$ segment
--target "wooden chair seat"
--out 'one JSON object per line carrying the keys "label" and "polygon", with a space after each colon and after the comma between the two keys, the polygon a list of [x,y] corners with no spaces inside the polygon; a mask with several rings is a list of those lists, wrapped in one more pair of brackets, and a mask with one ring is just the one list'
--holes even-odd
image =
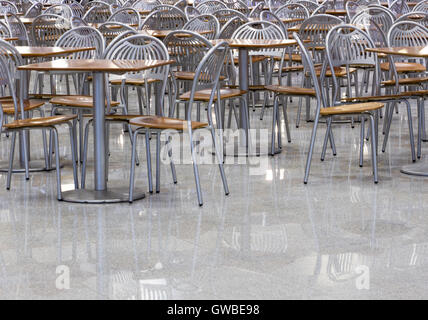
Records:
{"label": "wooden chair seat", "polygon": [[[52,98],[49,102],[52,104],[56,105],[73,107],[88,108],[93,108],[93,97],[91,96],[87,96],[74,95],[70,96],[60,96]],[[116,101],[111,101],[111,106],[118,106],[120,103]],[[107,100],[106,102],[106,107],[107,105]]]}
{"label": "wooden chair seat", "polygon": [[[258,55],[256,56],[250,56],[250,58],[252,62],[253,63],[260,62],[266,59],[266,56],[261,56],[263,55],[258,56]],[[234,57],[233,60],[234,64],[237,65],[239,64],[239,57]]]}
{"label": "wooden chair seat", "polygon": [[411,91],[403,92],[396,94],[390,94],[379,96],[370,96],[362,97],[344,98],[340,100],[343,102],[375,102],[380,101],[397,100],[414,97],[416,96],[419,97],[428,96],[428,90],[420,90],[418,91]]}
{"label": "wooden chair seat", "polygon": [[325,116],[337,115],[354,114],[358,114],[362,113],[376,110],[381,109],[384,105],[383,103],[373,102],[371,103],[361,103],[344,105],[332,107],[325,108],[321,108],[320,113],[320,115]]}
{"label": "wooden chair seat", "polygon": [[297,96],[316,96],[316,93],[314,89],[297,87],[286,86],[272,85],[269,85],[265,86],[266,91],[267,90],[272,91],[279,94],[285,94]]}
{"label": "wooden chair seat", "polygon": [[[220,99],[227,99],[237,97],[239,97],[246,93],[246,91],[237,89],[229,89],[224,88],[220,89]],[[194,99],[196,101],[202,101],[207,102],[209,101],[212,90],[210,89],[205,89],[207,90],[202,90],[195,92]],[[180,101],[181,100],[190,100],[190,91],[188,91],[179,96]],[[217,99],[217,92],[214,97],[214,101],[218,100]]]}
{"label": "wooden chair seat", "polygon": [[[417,63],[407,62],[395,62],[396,71],[399,73],[412,73],[425,72],[426,70],[425,66],[421,64]],[[382,71],[389,71],[389,63],[385,62],[380,64],[380,67]]]}
{"label": "wooden chair seat", "polygon": [[[294,62],[302,62],[302,58],[300,54],[291,54],[291,61]],[[285,54],[284,61],[290,61],[290,56],[289,54]],[[276,61],[280,61],[282,59],[279,57],[274,57],[275,62]]]}
{"label": "wooden chair seat", "polygon": [[[129,124],[152,129],[159,129],[163,130],[166,129],[183,130],[187,129],[188,125],[188,121],[187,120],[171,118],[156,116],[140,116],[129,121]],[[207,127],[208,125],[207,123],[192,121],[191,124],[193,130],[195,129]]]}
{"label": "wooden chair seat", "polygon": [[[428,81],[428,77],[416,77],[412,78],[402,78],[398,80],[398,84],[401,85],[417,85]],[[395,80],[388,80],[386,81],[382,81],[381,84],[385,86],[393,86],[396,84]]]}
{"label": "wooden chair seat", "polygon": [[[24,111],[29,111],[42,107],[45,103],[45,102],[41,100],[36,100],[30,99],[24,101]],[[15,109],[14,104],[12,100],[0,100],[0,103],[4,114],[11,115],[15,113]],[[18,112],[22,111],[20,110],[22,109],[18,108]]]}
{"label": "wooden chair seat", "polygon": [[[195,72],[181,71],[177,71],[173,73],[175,74],[174,75],[177,80],[184,80],[193,81],[195,74]],[[225,78],[225,76],[220,76],[220,81],[224,80]]]}
{"label": "wooden chair seat", "polygon": [[43,127],[47,127],[65,123],[76,118],[78,115],[60,115],[58,116],[54,116],[38,118],[21,119],[13,121],[3,125],[6,129],[21,129],[26,128]]}
{"label": "wooden chair seat", "polygon": [[[337,78],[338,77],[345,77],[348,73],[346,67],[334,67],[334,72]],[[318,78],[321,74],[322,68],[321,64],[320,66],[315,66],[315,70]],[[331,77],[332,75],[332,73],[330,67],[328,67],[326,71],[326,77]],[[349,68],[349,73],[353,73],[357,71],[357,69],[352,67]]]}
{"label": "wooden chair seat", "polygon": [[[138,86],[142,86],[146,84],[146,80],[147,82],[147,84],[150,84],[161,81],[157,79],[135,79],[129,78],[131,79],[125,79],[125,85]],[[122,79],[112,79],[114,80],[110,80],[110,84],[113,85],[121,85],[122,83]]]}
{"label": "wooden chair seat", "polygon": [[[302,72],[304,70],[304,66],[302,65],[298,65],[294,66],[289,66],[283,67],[282,72],[286,73],[289,72]],[[277,73],[277,70],[276,71]]]}

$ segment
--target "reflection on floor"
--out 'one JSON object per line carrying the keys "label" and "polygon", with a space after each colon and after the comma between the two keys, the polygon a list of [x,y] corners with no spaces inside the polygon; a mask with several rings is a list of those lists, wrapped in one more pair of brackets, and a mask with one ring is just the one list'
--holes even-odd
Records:
{"label": "reflection on floor", "polygon": [[[198,208],[191,165],[177,165],[178,185],[171,183],[169,166],[163,165],[161,171],[161,193],[147,194],[145,199],[132,204],[96,205],[71,204],[55,200],[55,172],[32,173],[29,182],[16,173],[13,178],[11,191],[5,191],[6,175],[0,174],[0,299],[57,299],[281,299],[292,298],[327,299],[428,298],[428,180],[400,174],[399,168],[410,162],[406,113],[401,111],[394,121],[387,151],[379,159],[379,185],[373,185],[368,148],[363,169],[358,166],[359,126],[352,130],[349,124],[334,125],[338,154],[335,158],[329,152],[324,162],[318,161],[325,128],[322,124],[308,186],[303,184],[303,170],[312,123],[303,123],[299,129],[292,127],[292,144],[285,141],[282,153],[268,159],[268,166],[261,174],[252,174],[246,165],[225,165],[231,194],[225,198],[217,166],[200,166],[200,173],[205,204]],[[111,133],[110,185],[128,185],[130,153],[129,139],[116,124]],[[64,129],[59,136],[63,142],[60,150],[65,164],[63,171],[63,191],[73,187],[67,133]],[[143,164],[138,167],[136,185],[147,191],[144,139],[140,139],[140,158]],[[258,120],[259,108],[251,114],[253,127],[269,127],[272,114],[268,111],[263,122]],[[42,158],[40,133],[33,133],[32,142],[33,158]],[[7,160],[10,140],[2,135],[0,145],[1,160]],[[88,166],[88,185],[92,186],[93,168]],[[290,119],[294,122],[296,108],[290,107]],[[423,145],[425,155],[428,149]]]}

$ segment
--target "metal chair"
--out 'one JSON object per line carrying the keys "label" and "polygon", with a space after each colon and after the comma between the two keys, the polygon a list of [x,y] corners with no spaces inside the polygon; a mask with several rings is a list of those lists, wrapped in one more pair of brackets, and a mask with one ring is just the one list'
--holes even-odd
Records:
{"label": "metal chair", "polygon": [[319,6],[319,4],[318,2],[314,2],[309,0],[291,0],[286,3],[288,4],[293,3],[297,3],[303,5],[308,11],[311,15]]}
{"label": "metal chair", "polygon": [[125,24],[130,25],[138,29],[140,28],[141,22],[140,14],[133,8],[122,8],[112,14],[107,21],[108,22],[112,21],[113,22],[119,22]]}
{"label": "metal chair", "polygon": [[[178,119],[155,116],[148,116],[136,118],[130,121],[131,125],[139,126],[134,133],[131,161],[130,200],[132,202],[132,197],[134,185],[134,178],[136,149],[138,133],[145,130],[147,154],[150,154],[150,150],[149,131],[156,132],[157,136],[157,163],[159,163],[160,153],[160,135],[163,130],[168,129],[176,131],[185,131],[189,134],[189,139],[198,200],[199,207],[203,205],[203,200],[199,177],[198,161],[196,151],[196,146],[193,135],[195,130],[199,129],[206,128],[210,131],[216,155],[225,194],[228,195],[229,191],[226,177],[223,166],[223,160],[221,150],[216,140],[212,118],[212,106],[216,99],[220,98],[219,82],[220,74],[227,54],[228,46],[226,42],[222,42],[210,49],[204,58],[199,64],[195,72],[195,77],[190,91],[183,94],[178,98],[188,102],[187,120]],[[207,108],[208,123],[196,122],[192,121],[192,107],[194,103],[201,100],[208,103]],[[157,185],[160,177],[160,170],[157,166]],[[150,161],[148,161],[148,174],[150,178],[151,166]]]}
{"label": "metal chair", "polygon": [[70,20],[73,15],[73,13],[71,9],[68,5],[62,4],[56,4],[58,5],[54,5],[48,8],[44,11],[44,14],[52,14],[60,16],[69,20]]}
{"label": "metal chair", "polygon": [[229,9],[235,10],[239,12],[240,12],[246,16],[250,13],[251,10],[249,8],[246,3],[240,0],[223,0],[223,1]]}
{"label": "metal chair", "polygon": [[84,26],[88,26],[88,23],[84,21],[81,17],[73,16],[70,21],[71,23],[71,27],[74,28]]}
{"label": "metal chair", "polygon": [[[350,115],[355,114],[361,116],[362,131],[364,134],[364,126],[365,120],[367,117],[370,121],[372,160],[374,182],[378,183],[377,160],[377,145],[375,113],[384,106],[382,103],[366,103],[349,105],[335,106],[329,107],[325,98],[318,78],[310,51],[306,49],[305,45],[298,35],[294,32],[293,36],[296,40],[301,50],[302,57],[305,68],[305,72],[309,72],[312,81],[317,103],[316,108],[314,125],[312,131],[307,159],[305,168],[304,181],[305,185],[308,181],[309,175],[319,121],[321,117],[327,118],[327,126],[322,155],[322,159],[324,158],[325,150],[329,140],[333,150],[333,154],[336,154],[335,146],[331,127],[332,117],[338,115]],[[350,32],[336,32],[342,26],[335,26],[329,34],[333,33],[339,37],[343,35],[345,37],[349,36]],[[327,55],[329,55],[329,51],[332,37],[327,36],[326,46],[328,46]],[[331,69],[334,62],[330,54],[329,63]],[[361,34],[358,30],[357,33],[351,33],[359,37]],[[352,43],[352,39],[347,38],[342,41],[347,41]],[[361,143],[364,143],[364,135],[362,135]],[[344,55],[351,54],[347,50]],[[370,43],[371,41],[368,36],[366,38]],[[339,38],[335,41],[343,40]],[[322,80],[323,74],[321,74],[321,82]],[[362,155],[360,152],[360,161]],[[375,58],[376,54],[372,54]],[[344,57],[347,58],[354,58],[352,57]],[[327,70],[324,67],[324,72]]]}
{"label": "metal chair", "polygon": [[73,17],[77,17],[81,18],[83,17],[85,13],[85,9],[84,8],[80,3],[73,0],[69,3],[66,4],[70,7],[71,11],[72,9]]}
{"label": "metal chair", "polygon": [[[24,75],[22,71],[18,71],[17,67],[24,64],[22,58],[14,47],[5,42],[0,39],[0,73],[1,85],[8,87],[11,96],[11,100],[14,111],[15,120],[8,123],[3,126],[6,131],[12,134],[9,158],[9,166],[6,184],[6,189],[10,191],[13,169],[14,155],[16,140],[16,134],[31,130],[50,130],[54,139],[56,150],[61,150],[59,149],[57,125],[69,125],[73,169],[74,185],[77,190],[78,186],[77,169],[74,157],[74,149],[75,145],[74,140],[73,130],[71,122],[75,117],[74,115],[68,115],[48,117],[32,118],[25,118],[25,106],[23,96],[24,88],[17,93],[15,86],[15,82],[18,78],[22,81]],[[61,190],[60,157],[59,152],[56,153],[57,199],[62,200]],[[28,161],[29,157],[26,148],[24,148],[25,178],[29,180],[29,165]],[[25,134],[22,134],[23,138],[23,144],[27,143]]]}
{"label": "metal chair", "polygon": [[288,3],[288,0],[269,0],[268,2],[267,0],[268,6],[268,7],[270,11],[275,13],[275,11],[281,7],[282,7]]}
{"label": "metal chair", "polygon": [[248,14],[248,18],[253,18],[257,19],[259,18],[261,13],[265,10],[265,4],[266,3],[262,2],[258,4],[251,10],[252,11]]}
{"label": "metal chair", "polygon": [[426,12],[420,11],[411,11],[410,13],[404,14],[398,18],[397,17],[396,23],[406,21],[412,21],[420,24],[426,27],[428,27],[428,11]]}
{"label": "metal chair", "polygon": [[108,45],[119,35],[125,32],[131,31],[135,31],[136,30],[132,27],[119,22],[106,22],[98,26],[98,30],[103,36],[107,45]]}
{"label": "metal chair", "polygon": [[181,29],[187,21],[186,14],[179,9],[173,6],[167,5],[162,5],[154,8],[152,12],[147,16],[141,24],[141,29],[170,30]]}
{"label": "metal chair", "polygon": [[26,27],[25,27],[18,16],[12,13],[7,14],[9,15],[5,15],[5,21],[11,33],[11,36],[14,37],[18,38],[18,42],[17,40],[18,45],[29,45],[30,43]]}
{"label": "metal chair", "polygon": [[211,40],[216,38],[218,35],[220,30],[220,26],[218,21],[216,17],[208,14],[204,14],[196,17],[187,22],[183,27],[183,30],[193,31],[194,32],[199,33],[206,38]]}
{"label": "metal chair", "polygon": [[211,14],[221,9],[226,9],[228,8],[225,3],[222,2],[217,0],[207,0],[203,2],[196,6],[196,9],[202,14]]}
{"label": "metal chair", "polygon": [[139,12],[149,12],[153,10],[156,6],[162,5],[162,3],[161,2],[156,0],[154,1],[152,1],[140,0],[131,5],[133,8]]}
{"label": "metal chair", "polygon": [[36,2],[31,6],[25,14],[25,17],[28,18],[34,18],[42,14],[42,11],[43,7],[42,3],[38,2]]}
{"label": "metal chair", "polygon": [[236,16],[232,18],[229,21],[223,25],[219,32],[219,34],[218,38],[221,39],[227,39],[231,38],[236,29],[237,29],[241,26],[249,22],[248,18],[244,17]]}
{"label": "metal chair", "polygon": [[2,21],[0,21],[0,38],[7,38],[11,37],[11,32],[8,26]]}
{"label": "metal chair", "polygon": [[195,17],[200,15],[201,13],[195,7],[191,6],[186,6],[184,10],[187,20],[190,20]]}
{"label": "metal chair", "polygon": [[302,22],[310,16],[309,12],[305,6],[298,3],[290,3],[292,4],[287,4],[279,8],[275,11],[274,12],[277,17],[281,18],[284,23],[287,27],[291,27]]}
{"label": "metal chair", "polygon": [[419,2],[416,6],[415,5],[412,11],[419,12],[428,12],[428,1],[423,1]]}
{"label": "metal chair", "polygon": [[411,11],[406,2],[406,0],[396,0],[390,4],[389,8],[394,14],[397,18],[401,15],[404,14],[408,13]]}
{"label": "metal chair", "polygon": [[71,24],[69,20],[60,16],[49,14],[44,14],[35,18],[30,28],[30,39],[33,45],[38,46],[53,46],[62,34],[71,29]]}

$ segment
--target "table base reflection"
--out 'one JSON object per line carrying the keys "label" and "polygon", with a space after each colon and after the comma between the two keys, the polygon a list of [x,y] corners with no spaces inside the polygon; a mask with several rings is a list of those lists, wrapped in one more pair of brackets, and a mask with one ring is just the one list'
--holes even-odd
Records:
{"label": "table base reflection", "polygon": [[400,171],[401,173],[409,175],[416,176],[428,177],[428,160],[426,159],[425,159],[417,163],[408,165],[402,167]]}
{"label": "table base reflection", "polygon": [[[82,189],[66,191],[62,192],[63,201],[76,203],[99,204],[108,203],[129,202],[129,187],[124,187],[122,188],[118,187],[116,188],[108,188],[108,189],[99,191],[91,189]],[[134,190],[134,195],[133,199],[134,201],[145,198],[145,194],[140,190]]]}

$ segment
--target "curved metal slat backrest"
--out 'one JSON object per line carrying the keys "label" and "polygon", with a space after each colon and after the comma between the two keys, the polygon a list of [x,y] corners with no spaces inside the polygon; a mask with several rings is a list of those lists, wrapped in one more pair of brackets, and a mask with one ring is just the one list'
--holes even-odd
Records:
{"label": "curved metal slat backrest", "polygon": [[260,20],[270,22],[280,27],[282,31],[283,31],[286,38],[288,38],[288,28],[281,19],[276,14],[271,12],[272,11],[265,10],[267,11],[263,11],[260,16]]}
{"label": "curved metal slat backrest", "polygon": [[138,11],[150,11],[157,6],[161,5],[163,4],[159,1],[149,1],[141,0],[136,2],[131,6]]}
{"label": "curved metal slat backrest", "polygon": [[307,39],[309,43],[305,46],[311,51],[312,56],[316,63],[323,63],[323,50],[319,50],[325,47],[325,42],[328,32],[334,27],[344,22],[339,18],[331,15],[321,14],[318,15],[313,15],[307,19],[301,24],[299,32],[299,37],[303,39]]}
{"label": "curved metal slat backrest", "polygon": [[5,21],[10,31],[12,37],[17,37],[18,39],[18,44],[23,45],[29,45],[29,39],[26,27],[24,25],[21,21],[19,17],[12,13],[7,14],[9,15],[5,15]]}
{"label": "curved metal slat backrest", "polygon": [[94,28],[87,26],[82,26],[70,30],[66,32],[56,41],[55,46],[64,47],[82,48],[87,47],[92,47],[96,48],[95,50],[85,51],[73,53],[72,55],[66,57],[66,58],[77,59],[92,59],[101,58],[105,48],[105,42],[103,36],[99,31]]}
{"label": "curved metal slat backrest", "polygon": [[242,14],[247,15],[249,14],[251,10],[249,8],[246,3],[240,0],[223,0],[223,1],[229,9],[235,10],[242,13]]}
{"label": "curved metal slat backrest", "polygon": [[394,22],[394,17],[392,13],[387,9],[381,6],[371,6],[364,9],[355,15],[351,21],[351,23],[361,27],[369,27],[372,22],[375,22],[378,26],[382,28],[383,32],[386,34]]}
{"label": "curved metal slat backrest", "polygon": [[125,31],[120,33],[116,35],[112,38],[105,38],[106,42],[106,48],[104,52],[104,57],[106,53],[110,51],[110,48],[114,46],[117,42],[123,39],[133,35],[137,35],[138,34],[137,30],[132,29],[132,30]]}
{"label": "curved metal slat backrest", "polygon": [[131,8],[122,8],[117,11],[111,15],[107,21],[118,22],[131,25],[136,27],[137,29],[139,28],[141,24],[141,20],[140,15],[135,9]]}
{"label": "curved metal slat backrest", "polygon": [[303,5],[309,12],[310,13],[314,12],[319,6],[318,2],[315,2],[307,0],[290,0],[292,1],[288,1],[287,4],[293,3],[297,3]]}
{"label": "curved metal slat backrest", "polygon": [[15,14],[18,13],[18,10],[16,6],[12,2],[8,1],[0,1],[0,14],[13,13]]}
{"label": "curved metal slat backrest", "polygon": [[265,4],[266,3],[262,2],[258,4],[251,10],[251,11],[248,15],[249,18],[258,18],[260,15],[263,10],[264,12]]}
{"label": "curved metal slat backrest", "polygon": [[173,6],[166,5],[156,6],[153,12],[151,12],[141,24],[141,29],[169,30],[181,29],[187,21],[186,14],[179,9]]}
{"label": "curved metal slat backrest", "polygon": [[389,8],[397,17],[400,15],[410,12],[410,10],[406,2],[406,0],[395,0],[389,7]]}
{"label": "curved metal slat backrest", "polygon": [[[170,60],[166,46],[159,40],[153,37],[144,35],[132,35],[118,41],[106,51],[104,58],[111,60],[115,59],[120,60]],[[159,95],[163,97],[164,96],[169,70],[169,65],[159,67],[150,69],[136,73],[129,73],[123,76],[123,79],[128,78],[137,78],[162,80],[163,86]]]}
{"label": "curved metal slat backrest", "polygon": [[122,33],[130,31],[135,31],[135,29],[129,26],[122,23],[116,22],[106,22],[98,26],[98,30],[103,36],[107,45],[109,45],[112,40]]}
{"label": "curved metal slat backrest", "polygon": [[84,7],[85,12],[89,11],[92,7],[100,6],[103,7],[108,7],[110,6],[109,3],[102,1],[89,1],[83,5]]}
{"label": "curved metal slat backrest", "polygon": [[167,47],[171,57],[177,62],[174,65],[178,71],[194,71],[207,52],[213,45],[205,38],[195,32],[178,30],[172,32],[165,37],[164,42],[165,46]]}
{"label": "curved metal slat backrest", "polygon": [[90,8],[86,13],[83,18],[83,20],[89,23],[103,23],[107,21],[111,15],[110,5],[106,4],[100,4]]}
{"label": "curved metal slat backrest", "polygon": [[215,0],[208,0],[199,4],[196,8],[201,14],[211,14],[221,9],[226,9],[228,8],[225,3]]}
{"label": "curved metal slat backrest", "polygon": [[0,38],[6,38],[11,36],[11,33],[7,25],[2,21],[0,21]]}
{"label": "curved metal slat backrest", "polygon": [[309,11],[302,5],[297,3],[293,3],[291,4],[287,4],[281,7],[274,12],[276,16],[280,18],[280,19],[291,20],[289,21],[284,21],[284,23],[287,27],[291,27],[295,25],[299,24],[310,16]]}
{"label": "curved metal slat backrest", "polygon": [[195,7],[191,6],[187,6],[184,10],[187,20],[189,20],[201,14]]}
{"label": "curved metal slat backrest", "polygon": [[240,27],[245,24],[249,22],[247,18],[243,18],[236,16],[230,20],[225,24],[224,24],[219,33],[218,39],[227,39],[231,38],[234,32]]}
{"label": "curved metal slat backrest", "polygon": [[[340,103],[341,97],[339,97],[340,87],[335,71],[337,67],[344,67],[347,69],[348,81],[350,76],[349,67],[356,65],[362,65],[374,67],[373,78],[372,95],[376,95],[377,93],[380,76],[379,64],[377,62],[377,54],[366,50],[368,48],[374,48],[375,46],[368,34],[353,25],[348,25],[344,24],[335,27],[329,31],[326,40],[326,52],[328,64],[332,74],[333,82],[333,104]],[[327,63],[324,63],[320,78],[322,82],[325,77]],[[348,90],[347,95],[352,94],[352,91]]]}
{"label": "curved metal slat backrest", "polygon": [[42,14],[43,5],[40,3],[35,3],[28,9],[25,15],[26,18],[34,18]]}
{"label": "curved metal slat backrest", "polygon": [[71,19],[71,18],[73,15],[73,13],[71,9],[68,5],[62,4],[56,4],[58,5],[54,5],[48,8],[43,12],[46,14],[53,14],[61,16],[67,19]]}
{"label": "curved metal slat backrest", "polygon": [[184,11],[187,6],[188,2],[187,4],[187,0],[179,0],[181,1],[177,1],[174,5],[176,7],[183,11]]}
{"label": "curved metal slat backrest", "polygon": [[218,36],[220,28],[220,24],[215,16],[207,14],[201,15],[194,18],[189,21],[183,26],[183,30],[193,31],[199,33],[203,36],[208,39],[214,39]]}
{"label": "curved metal slat backrest", "polygon": [[416,6],[415,5],[412,11],[423,12],[428,12],[428,1],[423,1],[419,2]]}
{"label": "curved metal slat backrest", "polygon": [[275,11],[281,7],[282,7],[288,3],[288,0],[269,0],[268,3],[269,10],[275,13]]}
{"label": "curved metal slat backrest", "polygon": [[31,41],[35,46],[53,46],[63,33],[71,29],[71,25],[70,21],[60,16],[49,14],[45,14],[35,18],[32,24],[30,29]]}
{"label": "curved metal slat backrest", "polygon": [[88,25],[81,17],[73,16],[71,19],[71,24],[72,28],[74,28],[82,26],[88,26]]}
{"label": "curved metal slat backrest", "polygon": [[85,12],[85,10],[83,6],[79,3],[75,1],[70,2],[68,5],[72,11],[73,15],[74,16],[82,18],[84,16]]}
{"label": "curved metal slat backrest", "polygon": [[392,25],[387,35],[388,45],[392,47],[403,46],[423,46],[428,44],[428,29],[422,25],[415,22],[407,21],[399,22]]}
{"label": "curved metal slat backrest", "polygon": [[426,12],[421,12],[413,11],[403,15],[396,20],[395,23],[406,21],[412,21],[422,25],[426,27],[428,27],[428,11]]}
{"label": "curved metal slat backrest", "polygon": [[246,15],[236,10],[230,9],[221,9],[212,13],[217,19],[222,27],[224,25],[233,18],[235,17],[239,17],[243,20],[247,19]]}

